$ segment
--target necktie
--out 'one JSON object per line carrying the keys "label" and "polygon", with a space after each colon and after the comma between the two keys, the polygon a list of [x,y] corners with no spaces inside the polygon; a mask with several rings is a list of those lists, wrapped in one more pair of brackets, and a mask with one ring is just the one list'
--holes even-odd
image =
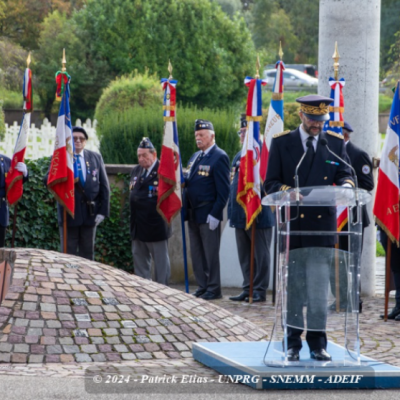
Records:
{"label": "necktie", "polygon": [[[307,140],[307,151],[304,161],[303,175],[304,174],[308,174],[311,168],[314,159],[315,153],[315,152],[313,144],[314,138],[313,136],[309,136]],[[309,142],[310,144],[309,146],[308,144]]]}
{"label": "necktie", "polygon": [[77,158],[78,176],[82,186],[85,186],[85,176],[84,178],[81,164],[81,158],[82,156],[78,154],[77,157]]}

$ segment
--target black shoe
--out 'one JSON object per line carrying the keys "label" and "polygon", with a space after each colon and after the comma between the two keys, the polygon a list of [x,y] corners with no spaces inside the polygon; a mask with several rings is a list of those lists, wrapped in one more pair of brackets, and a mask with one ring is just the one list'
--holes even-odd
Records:
{"label": "black shoe", "polygon": [[400,315],[397,315],[394,320],[396,321],[400,321]]}
{"label": "black shoe", "polygon": [[287,353],[288,357],[288,361],[298,361],[300,360],[299,351],[298,349],[294,348],[290,348]]}
{"label": "black shoe", "polygon": [[221,299],[222,297],[222,295],[220,294],[216,294],[212,292],[206,291],[200,298],[204,299],[205,300],[210,300]]}
{"label": "black shoe", "polygon": [[244,301],[249,295],[248,293],[242,292],[242,293],[236,296],[230,297],[229,296],[229,300],[236,301]]}
{"label": "black shoe", "polygon": [[[388,315],[387,318],[390,319],[395,319],[399,314],[400,316],[400,307],[395,306],[392,310]],[[382,319],[384,319],[384,315],[380,315],[381,320]]]}
{"label": "black shoe", "polygon": [[[266,300],[266,298],[265,297],[260,295],[256,293],[257,294],[254,294],[252,299],[252,303],[261,302],[265,302]],[[249,302],[249,298],[248,296],[245,298],[245,302]]]}
{"label": "black shoe", "polygon": [[199,297],[205,293],[206,293],[206,289],[199,289],[201,288],[197,289],[194,293],[192,293],[193,296],[198,297]]}
{"label": "black shoe", "polygon": [[319,349],[321,350],[317,350],[311,351],[310,355],[312,359],[314,359],[318,361],[331,361],[332,359],[332,358],[327,352],[325,349]]}

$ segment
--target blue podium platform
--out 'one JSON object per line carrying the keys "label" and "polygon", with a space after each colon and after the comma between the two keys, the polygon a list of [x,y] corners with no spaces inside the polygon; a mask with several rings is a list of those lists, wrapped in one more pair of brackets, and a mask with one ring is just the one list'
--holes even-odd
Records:
{"label": "blue podium platform", "polygon": [[[310,361],[309,367],[306,362],[310,357],[307,344],[303,342],[303,347],[300,355],[303,365],[299,366],[292,363],[283,367],[276,367],[266,366],[263,361],[268,342],[198,342],[193,344],[193,355],[194,359],[223,375],[219,380],[245,384],[255,389],[379,389],[400,388],[400,368],[362,356],[360,365],[340,366],[329,366],[329,362],[324,366],[315,366],[315,361]],[[343,347],[329,341],[327,348],[333,359],[337,356],[343,354]],[[274,343],[275,347],[279,346],[278,342]]]}

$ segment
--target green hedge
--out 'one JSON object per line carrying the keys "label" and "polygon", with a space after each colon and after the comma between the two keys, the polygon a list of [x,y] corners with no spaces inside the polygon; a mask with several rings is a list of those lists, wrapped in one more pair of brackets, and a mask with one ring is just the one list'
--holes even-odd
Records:
{"label": "green hedge", "polygon": [[[149,137],[160,155],[164,127],[162,105],[152,108],[135,107],[124,111],[103,116],[102,121],[97,124],[97,132],[100,139],[100,149],[105,162],[111,164],[133,164],[137,162],[137,148],[143,136]],[[199,110],[195,107],[189,107],[185,108],[177,106],[177,123],[180,148],[183,166],[185,166],[191,155],[198,150],[194,138],[194,121],[200,118],[212,121],[216,134],[216,142],[220,148],[224,149],[232,160],[240,148],[237,134],[239,118],[239,113],[232,110],[213,110],[207,109]]]}
{"label": "green hedge", "polygon": [[[29,181],[24,184],[24,193],[17,209],[17,229],[15,240],[15,247],[36,248],[60,251],[59,231],[57,219],[57,207],[56,202],[43,183],[43,178],[47,172],[50,162],[50,157],[36,160],[26,160],[29,172]],[[125,201],[128,193],[129,175],[119,175],[118,180],[124,180],[123,190],[118,189],[115,185],[111,185],[110,218],[105,219],[99,226],[97,230],[95,249],[95,260],[129,271],[133,271],[133,265],[131,251],[131,243],[129,231],[129,201]],[[10,207],[10,225],[7,231],[6,244],[9,248],[11,244],[13,218],[15,207]]]}

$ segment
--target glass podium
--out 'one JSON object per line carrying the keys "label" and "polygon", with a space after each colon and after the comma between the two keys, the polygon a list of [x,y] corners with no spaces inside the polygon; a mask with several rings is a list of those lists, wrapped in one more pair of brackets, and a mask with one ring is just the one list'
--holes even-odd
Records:
{"label": "glass podium", "polygon": [[[274,327],[264,360],[267,366],[280,367],[289,366],[320,367],[332,367],[360,365],[359,313],[360,263],[362,244],[362,228],[361,207],[371,201],[371,196],[366,190],[331,186],[306,187],[274,193],[263,198],[262,202],[263,206],[273,206],[276,210],[277,233],[276,248],[276,289],[275,320]],[[334,356],[329,349],[329,343],[326,349],[332,356],[332,361],[321,362],[310,358],[308,346],[304,339],[316,347],[323,347],[327,332],[331,342],[336,343]],[[287,348],[303,346],[299,361],[288,361]],[[347,229],[338,231],[336,220],[338,215],[347,217]],[[346,236],[347,250],[339,250],[334,244],[340,236]],[[299,337],[302,331],[303,344]],[[315,228],[323,226],[323,230]]]}

